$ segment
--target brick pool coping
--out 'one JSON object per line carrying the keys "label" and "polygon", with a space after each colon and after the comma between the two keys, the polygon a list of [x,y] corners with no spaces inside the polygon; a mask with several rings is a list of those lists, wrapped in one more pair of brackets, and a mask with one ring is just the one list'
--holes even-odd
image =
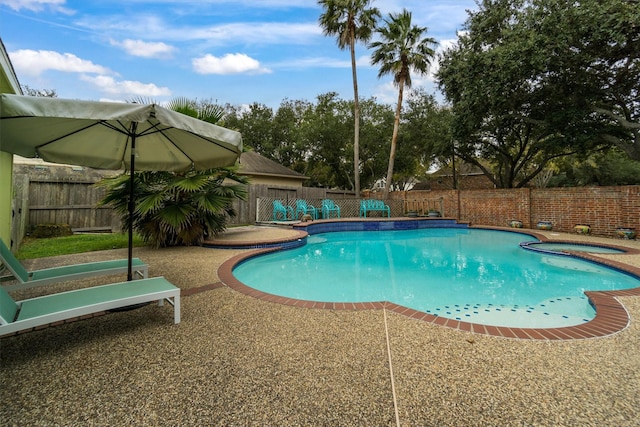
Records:
{"label": "brick pool coping", "polygon": [[[421,321],[454,329],[480,334],[507,338],[541,340],[558,340],[581,339],[604,337],[615,334],[623,330],[629,325],[630,319],[625,307],[619,302],[618,297],[631,296],[640,296],[640,287],[626,290],[612,291],[585,291],[586,295],[596,311],[596,317],[585,324],[554,328],[524,328],[484,325],[437,316],[412,309],[387,301],[356,303],[322,302],[302,300],[269,294],[250,287],[237,280],[232,273],[235,266],[253,257],[282,249],[278,246],[259,249],[243,254],[237,255],[224,262],[218,269],[218,277],[223,284],[234,290],[257,299],[274,303],[310,309],[351,310],[374,310],[384,309]],[[617,261],[600,258],[584,252],[565,251],[574,256],[604,265],[640,278],[640,267],[634,267]],[[563,240],[554,240],[532,230],[506,228],[502,227],[470,226],[469,228],[497,230],[527,234],[537,238],[542,242],[564,243],[588,245],[588,243]],[[614,245],[597,243],[596,246],[609,247],[622,250],[630,254],[640,253],[640,250]],[[263,244],[266,242],[249,242],[253,244]],[[295,239],[302,238],[296,235]]]}

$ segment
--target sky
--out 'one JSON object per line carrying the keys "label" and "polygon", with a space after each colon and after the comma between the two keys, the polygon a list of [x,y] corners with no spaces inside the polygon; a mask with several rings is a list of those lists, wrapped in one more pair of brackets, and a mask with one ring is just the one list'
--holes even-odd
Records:
{"label": "sky", "polygon": [[[0,0],[0,35],[21,84],[34,89],[55,90],[59,98],[124,102],[142,98],[160,103],[179,97],[239,106],[257,103],[277,108],[284,99],[315,101],[319,94],[336,91],[342,99],[353,99],[353,90],[349,50],[339,50],[334,36],[325,36],[317,21],[324,10],[313,0]],[[476,10],[475,0],[375,0],[371,3],[386,17],[405,8],[412,12],[413,24],[428,28],[426,35],[438,40],[438,51],[453,44],[467,17],[467,9]],[[371,50],[359,43],[356,48],[359,93],[362,98],[375,97],[379,102],[394,103],[398,96],[390,75],[378,79],[378,68],[370,63]],[[439,97],[432,75],[420,76],[413,74],[413,87],[423,87]],[[437,69],[437,60],[431,69]]]}

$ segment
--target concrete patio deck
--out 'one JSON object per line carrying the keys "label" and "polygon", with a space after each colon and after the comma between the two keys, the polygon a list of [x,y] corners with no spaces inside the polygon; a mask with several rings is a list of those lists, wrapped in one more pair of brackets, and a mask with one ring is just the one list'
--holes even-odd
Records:
{"label": "concrete patio deck", "polygon": [[[247,249],[219,249],[184,247],[162,249],[136,248],[134,254],[149,264],[151,275],[162,275],[184,290],[182,323],[173,326],[171,308],[152,305],[136,310],[105,315],[0,339],[0,419],[3,425],[138,425],[142,426],[211,425],[330,425],[501,426],[524,425],[565,426],[637,426],[640,404],[640,322],[640,297],[619,297],[632,318],[629,328],[606,338],[560,341],[513,340],[455,330],[419,321],[385,310],[321,310],[275,304],[247,296],[219,284],[218,268],[226,259],[246,253]],[[126,256],[126,249],[34,260],[24,264],[31,268]],[[288,238],[291,230],[255,227],[234,231],[241,241]],[[640,249],[640,242],[550,233],[544,234],[554,239],[612,243]],[[602,255],[635,267],[640,267],[640,254]],[[67,282],[47,289],[54,292],[79,285]],[[87,285],[113,281],[110,277],[82,282]]]}

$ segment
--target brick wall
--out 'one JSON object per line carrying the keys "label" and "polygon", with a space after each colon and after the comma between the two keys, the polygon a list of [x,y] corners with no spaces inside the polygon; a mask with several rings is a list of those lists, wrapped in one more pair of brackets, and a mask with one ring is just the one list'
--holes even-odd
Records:
{"label": "brick wall", "polygon": [[613,235],[616,227],[632,227],[640,230],[640,186],[618,186],[613,187],[558,188],[532,190],[532,197],[531,212],[533,221],[548,220],[553,222],[554,228],[563,231],[571,231],[576,224],[587,224],[591,226],[593,234],[604,235]]}
{"label": "brick wall", "polygon": [[508,226],[509,220],[521,220],[525,228],[535,228],[538,221],[552,221],[554,231],[571,232],[576,224],[587,224],[591,226],[593,235],[614,236],[616,227],[629,227],[640,230],[640,186],[616,186],[614,187],[583,187],[536,189],[525,188],[521,189],[459,190],[392,192],[390,196],[395,199],[418,199],[422,197],[429,199],[443,198],[444,215],[475,224],[499,226]]}

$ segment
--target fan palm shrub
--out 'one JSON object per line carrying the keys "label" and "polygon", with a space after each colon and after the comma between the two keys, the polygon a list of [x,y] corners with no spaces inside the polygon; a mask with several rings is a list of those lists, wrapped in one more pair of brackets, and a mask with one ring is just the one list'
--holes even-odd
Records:
{"label": "fan palm shrub", "polygon": [[[98,204],[112,206],[120,216],[123,223],[127,228],[132,224],[145,243],[157,247],[188,245],[201,245],[205,239],[215,237],[226,229],[227,219],[236,215],[233,206],[233,200],[246,200],[248,179],[237,174],[237,167],[229,167],[179,173],[163,171],[153,171],[135,172],[134,177],[134,191],[133,198],[135,207],[132,217],[129,212],[130,177],[125,174],[117,177],[104,179],[97,185],[106,188],[106,195]],[[224,108],[210,101],[196,101],[183,97],[179,97],[170,101],[166,107],[172,110],[213,124],[217,123],[224,117]],[[139,98],[129,101],[142,104],[157,103],[150,99]]]}
{"label": "fan palm shrub", "polygon": [[232,205],[235,199],[246,200],[248,179],[238,174],[235,168],[216,168],[212,169],[179,173],[159,171],[147,171],[135,173],[134,194],[135,207],[133,217],[130,217],[128,206],[130,186],[130,178],[126,175],[104,179],[98,185],[106,188],[106,194],[99,204],[112,206],[120,216],[122,221],[127,227],[132,223],[134,230],[139,233],[145,243],[157,247],[188,245],[200,245],[208,238],[213,238],[225,230],[228,218],[237,215]]}

